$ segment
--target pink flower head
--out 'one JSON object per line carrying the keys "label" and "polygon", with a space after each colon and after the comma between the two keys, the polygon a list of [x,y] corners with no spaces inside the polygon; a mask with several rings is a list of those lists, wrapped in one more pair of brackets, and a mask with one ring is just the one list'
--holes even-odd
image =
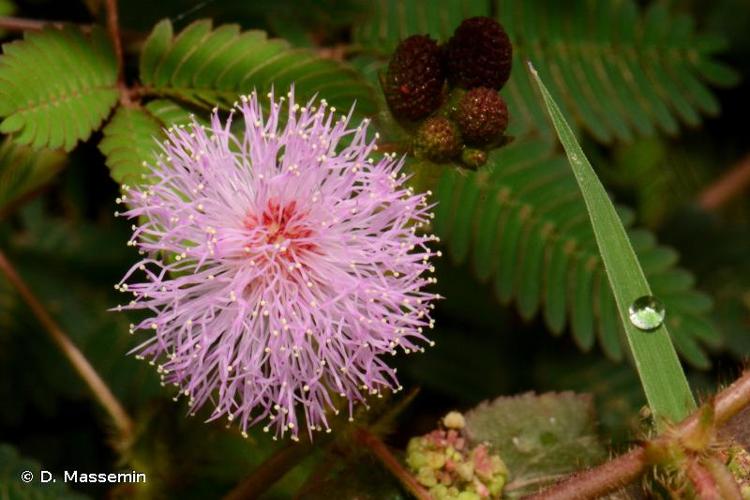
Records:
{"label": "pink flower head", "polygon": [[324,100],[301,107],[290,92],[287,99],[270,100],[269,109],[264,111],[255,93],[243,98],[234,111],[241,114],[242,132],[231,131],[232,114],[224,124],[215,109],[209,128],[198,124],[170,129],[157,163],[149,168],[149,184],[136,188],[125,187],[121,201],[130,207],[123,215],[137,220],[130,245],[138,247],[144,259],[131,268],[116,288],[133,294],[132,302],[117,309],[143,309],[150,316],[130,329],[148,332],[149,338],[133,351],[157,364],[164,383],[174,383],[187,398],[192,413],[209,402],[214,408],[211,420],[223,417],[238,421],[244,436],[248,427],[262,420],[278,437],[288,431],[296,441],[302,418],[308,431],[330,429],[326,410],[338,412],[332,391],[347,400],[350,419],[355,402],[364,402],[367,393],[380,395],[383,389],[401,390],[394,370],[385,363],[382,355],[424,350],[423,327],[433,327],[430,312],[435,295],[422,290],[433,281],[428,242],[438,238],[417,231],[431,216],[425,195],[414,194],[394,155],[374,160],[375,141],[367,138],[367,119],[355,128],[350,127],[351,114],[338,118]]}

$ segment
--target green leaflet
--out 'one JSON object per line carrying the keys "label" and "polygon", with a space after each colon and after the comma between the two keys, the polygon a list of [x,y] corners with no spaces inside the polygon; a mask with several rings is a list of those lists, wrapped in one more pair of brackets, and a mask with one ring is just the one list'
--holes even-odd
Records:
{"label": "green leaflet", "polygon": [[67,158],[59,151],[40,150],[35,151],[26,146],[15,144],[9,138],[5,138],[0,144],[0,215],[12,203],[39,188],[50,181],[64,166]]}
{"label": "green leaflet", "polygon": [[143,181],[141,175],[146,172],[144,163],[153,163],[155,155],[158,151],[158,140],[163,139],[161,122],[143,109],[120,107],[103,130],[103,138],[99,144],[99,149],[106,157],[105,161],[110,170],[110,174],[115,181],[121,184],[137,185]]}
{"label": "green leaflet", "polygon": [[200,124],[207,125],[206,120],[193,114],[187,109],[169,99],[156,99],[148,102],[143,108],[118,108],[111,120],[103,129],[103,138],[99,144],[99,149],[106,157],[106,163],[114,180],[121,184],[137,185],[143,182],[142,174],[148,172],[144,164],[153,164],[160,151],[159,143],[165,139],[164,129],[173,126],[191,124],[193,119]]}
{"label": "green leaflet", "polygon": [[392,53],[399,41],[413,34],[427,34],[439,40],[447,40],[456,28],[464,19],[475,16],[490,16],[489,3],[483,0],[445,0],[438,2],[427,0],[381,0],[367,3],[372,13],[354,28],[354,41],[385,55]]}
{"label": "green leaflet", "polygon": [[[150,164],[158,152],[158,141],[164,139],[163,129],[176,124],[188,124],[192,117],[185,105],[202,110],[216,106],[229,107],[242,95],[255,90],[264,93],[273,88],[283,94],[293,83],[298,101],[305,101],[315,96],[327,99],[330,104],[345,112],[356,101],[358,114],[373,114],[377,108],[376,100],[371,86],[351,68],[340,62],[320,58],[310,51],[291,48],[284,40],[268,39],[263,31],[240,31],[239,26],[232,24],[220,26],[214,29],[210,20],[195,21],[175,36],[169,19],[157,24],[143,46],[140,59],[140,76],[147,94],[162,97],[147,102],[143,108],[119,108],[106,128],[99,148],[105,156],[113,178],[120,183],[136,184],[141,182],[145,162]],[[197,116],[198,123],[206,123]]]}
{"label": "green leaflet", "polygon": [[0,126],[0,133],[13,134],[16,142],[35,147],[62,148],[67,151],[72,150],[79,140],[85,140],[98,128],[119,99],[116,84],[117,70],[115,57],[109,40],[101,29],[95,27],[89,37],[73,26],[62,29],[49,28],[38,32],[26,31],[23,40],[5,43],[0,61],[0,117],[5,117]]}
{"label": "green leaflet", "polygon": [[[508,104],[511,117],[509,134],[518,137],[538,130],[550,143],[555,139],[530,77],[521,68],[524,61],[531,58],[539,63],[542,76],[564,113],[602,142],[628,141],[638,136],[653,135],[659,130],[672,134],[678,133],[680,122],[693,126],[701,122],[701,114],[715,115],[719,109],[718,101],[709,89],[708,83],[723,86],[735,84],[739,77],[736,72],[715,59],[715,54],[724,48],[723,38],[696,33],[691,16],[668,11],[663,2],[655,2],[643,14],[634,0],[609,1],[575,0],[564,2],[550,2],[546,0],[498,0],[494,10],[514,44],[514,70],[502,93]],[[486,2],[471,0],[453,0],[437,3],[424,0],[383,0],[370,3],[371,16],[354,31],[355,41],[381,57],[381,68],[399,40],[418,33],[427,33],[441,41],[446,41],[462,20],[468,17],[491,14]]]}
{"label": "green leaflet", "polygon": [[657,426],[664,428],[664,419],[674,422],[682,420],[695,408],[695,402],[665,324],[649,332],[640,331],[628,320],[628,310],[633,301],[642,296],[653,294],[622,223],[604,188],[592,168],[560,110],[536,71],[532,67],[531,72],[540,89],[553,123],[563,146],[584,199],[600,253],[612,288],[634,362],[651,409],[656,419]]}
{"label": "green leaflet", "polygon": [[687,15],[669,12],[664,3],[655,2],[642,14],[633,0],[611,1],[581,0],[553,3],[542,0],[517,0],[498,3],[499,18],[514,42],[514,73],[503,91],[512,117],[510,134],[519,135],[539,129],[550,139],[554,137],[529,75],[521,67],[530,58],[538,63],[540,74],[564,114],[588,131],[600,142],[628,141],[639,135],[653,135],[657,129],[673,135],[678,132],[680,122],[693,126],[700,123],[702,114],[717,115],[720,105],[708,88],[707,83],[725,86],[735,84],[738,78],[735,72],[714,59],[714,55],[721,46],[720,39],[695,32],[693,19]]}
{"label": "green leaflet", "polygon": [[300,102],[316,95],[327,100],[333,106],[345,111],[356,101],[358,114],[374,114],[377,109],[373,89],[358,73],[344,63],[318,57],[310,50],[293,48],[284,40],[267,38],[266,33],[261,31],[241,31],[238,25],[230,24],[213,28],[210,19],[193,22],[178,34],[174,36],[170,20],[165,20],[158,23],[142,48],[140,64],[140,75],[142,82],[151,93],[180,100],[203,107],[230,106],[242,95],[255,90],[263,94],[273,87],[282,96],[293,83]]}
{"label": "green leaflet", "polygon": [[[435,190],[436,201],[434,230],[444,240],[450,255],[457,262],[470,261],[475,276],[482,282],[490,281],[497,297],[503,302],[515,301],[520,314],[527,320],[541,313],[549,329],[555,334],[561,334],[568,323],[574,340],[581,349],[589,350],[596,342],[609,358],[620,361],[624,356],[625,335],[616,314],[616,304],[601,261],[583,200],[565,159],[542,140],[522,139],[490,153],[487,166],[476,172],[467,173],[449,169],[442,175]],[[630,229],[629,234],[654,291],[668,306],[667,321],[678,351],[685,360],[698,367],[708,368],[709,360],[700,344],[715,347],[721,343],[721,336],[709,320],[710,301],[707,296],[695,290],[693,276],[676,266],[677,254],[672,250],[658,245],[652,234],[642,229]],[[632,218],[630,212],[621,211],[628,226]]]}

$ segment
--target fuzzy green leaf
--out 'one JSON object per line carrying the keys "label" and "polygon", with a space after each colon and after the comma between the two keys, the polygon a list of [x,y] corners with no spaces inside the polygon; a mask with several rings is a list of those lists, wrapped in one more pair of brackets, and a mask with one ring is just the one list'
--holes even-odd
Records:
{"label": "fuzzy green leaf", "polygon": [[[538,85],[555,128],[568,157],[569,162],[585,202],[589,218],[614,296],[631,353],[649,404],[659,427],[664,428],[663,418],[675,423],[686,417],[695,406],[694,399],[674,348],[666,325],[662,324],[648,332],[640,331],[629,319],[629,309],[635,300],[640,297],[653,295],[630,240],[614,206],[583,152],[565,118],[536,71],[532,68],[531,72]],[[692,308],[700,310],[705,307],[695,297],[691,297]],[[675,342],[686,341],[690,337],[676,337]],[[694,346],[683,346],[683,350],[694,350]],[[668,266],[670,257],[666,256],[664,260]]]}
{"label": "fuzzy green leaf", "polygon": [[214,29],[210,20],[195,21],[173,37],[171,23],[167,19],[158,24],[144,45],[140,66],[142,83],[154,94],[174,98],[205,107],[230,106],[242,95],[254,90],[264,93],[274,87],[282,96],[293,83],[299,100],[305,100],[317,95],[343,111],[347,110],[356,100],[358,113],[371,114],[377,110],[373,89],[358,73],[344,63],[318,57],[308,49],[294,49],[284,40],[267,38],[266,33],[261,31],[241,31],[238,25],[223,25]]}
{"label": "fuzzy green leaf", "polygon": [[61,148],[71,151],[78,141],[87,139],[101,124],[118,100],[118,91],[116,87],[117,69],[116,60],[109,40],[101,29],[95,28],[90,35],[84,35],[78,28],[67,27],[63,29],[50,28],[38,32],[26,31],[23,39],[5,44],[0,59],[0,116],[5,118],[0,125],[0,132],[13,135],[17,142],[35,147]]}
{"label": "fuzzy green leaf", "polygon": [[0,214],[10,204],[46,184],[64,167],[66,158],[61,152],[46,150],[35,151],[27,147],[13,143],[9,137],[0,142]]}
{"label": "fuzzy green leaf", "polygon": [[[491,281],[497,296],[502,302],[515,301],[523,317],[529,319],[541,313],[552,333],[561,334],[568,322],[574,339],[581,349],[588,351],[596,341],[610,359],[623,360],[624,332],[618,320],[614,298],[608,283],[581,195],[564,157],[552,150],[546,141],[527,139],[514,142],[489,154],[487,166],[476,172],[465,173],[450,169],[444,172],[437,185],[434,230],[444,241],[453,260],[460,263],[470,259],[475,276],[482,282]],[[673,338],[688,339],[684,342],[676,342],[677,351],[691,364],[705,368],[710,363],[696,342],[717,348],[722,339],[710,321],[706,308],[711,302],[706,295],[696,291],[690,274],[676,266],[676,252],[659,245],[649,231],[631,229],[630,236],[655,293],[668,307],[667,321]],[[632,218],[629,212],[621,210],[628,221]]]}
{"label": "fuzzy green leaf", "polygon": [[121,184],[137,185],[143,181],[141,175],[146,172],[144,162],[152,163],[158,150],[158,141],[163,139],[162,124],[146,111],[141,109],[120,107],[111,120],[103,130],[103,138],[99,144],[99,148],[106,157],[106,163],[114,180]]}
{"label": "fuzzy green leaf", "polygon": [[597,355],[573,356],[560,356],[555,352],[536,360],[534,367],[534,386],[556,391],[571,390],[592,395],[596,406],[599,430],[615,445],[627,444],[635,434],[644,430],[640,425],[639,410],[647,403],[637,375],[631,367],[625,364],[616,364]]}
{"label": "fuzzy green leaf", "polygon": [[484,402],[465,414],[466,422],[465,433],[472,444],[487,442],[494,453],[498,453],[509,469],[511,482],[526,485],[524,489],[505,493],[512,496],[535,491],[545,484],[555,481],[562,475],[594,465],[606,458],[606,452],[595,432],[595,413],[591,396],[569,392],[536,395],[529,393],[513,397],[501,397],[491,402]]}

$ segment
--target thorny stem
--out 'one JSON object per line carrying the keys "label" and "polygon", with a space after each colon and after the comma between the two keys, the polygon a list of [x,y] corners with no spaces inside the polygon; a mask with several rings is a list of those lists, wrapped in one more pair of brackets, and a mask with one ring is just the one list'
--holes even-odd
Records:
{"label": "thorny stem", "polygon": [[[638,447],[597,467],[575,474],[548,489],[526,498],[540,500],[567,500],[593,498],[605,495],[631,482],[644,473],[650,464],[645,450],[646,442]],[[750,370],[747,370],[739,379],[718,394],[713,401],[715,426],[720,427],[750,404]],[[700,408],[666,435],[656,438],[649,443],[659,446],[666,444],[676,439],[686,439],[698,432],[702,432],[701,413]]]}
{"label": "thorny stem", "polygon": [[121,438],[127,442],[131,436],[133,424],[131,419],[109,388],[86,358],[53,319],[7,259],[4,253],[0,249],[0,270],[14,287],[63,353],[106,412],[108,413],[118,431]]}
{"label": "thorny stem", "polygon": [[252,474],[241,482],[225,496],[223,500],[241,500],[253,498],[257,498],[280,479],[306,457],[313,449],[309,441],[302,443],[291,443],[281,448],[254,470]]}
{"label": "thorny stem", "polygon": [[401,483],[407,490],[419,500],[431,500],[431,496],[417,481],[412,474],[407,471],[379,438],[365,429],[360,428],[356,432],[356,439],[361,443],[366,446]]}
{"label": "thorny stem", "polygon": [[747,154],[725,174],[703,191],[699,198],[699,204],[705,209],[709,211],[714,211],[720,208],[728,202],[741,194],[750,187],[750,154]]}

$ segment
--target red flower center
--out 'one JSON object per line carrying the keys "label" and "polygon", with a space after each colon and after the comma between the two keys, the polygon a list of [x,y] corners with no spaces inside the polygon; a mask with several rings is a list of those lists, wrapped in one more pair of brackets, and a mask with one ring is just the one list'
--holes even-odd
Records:
{"label": "red flower center", "polygon": [[296,202],[292,201],[284,205],[271,198],[267,204],[264,210],[260,215],[250,214],[244,219],[245,226],[249,229],[263,228],[263,243],[276,246],[283,251],[298,255],[302,252],[314,250],[316,246],[308,239],[313,235],[313,230],[309,227],[307,217],[309,213],[298,209]]}

